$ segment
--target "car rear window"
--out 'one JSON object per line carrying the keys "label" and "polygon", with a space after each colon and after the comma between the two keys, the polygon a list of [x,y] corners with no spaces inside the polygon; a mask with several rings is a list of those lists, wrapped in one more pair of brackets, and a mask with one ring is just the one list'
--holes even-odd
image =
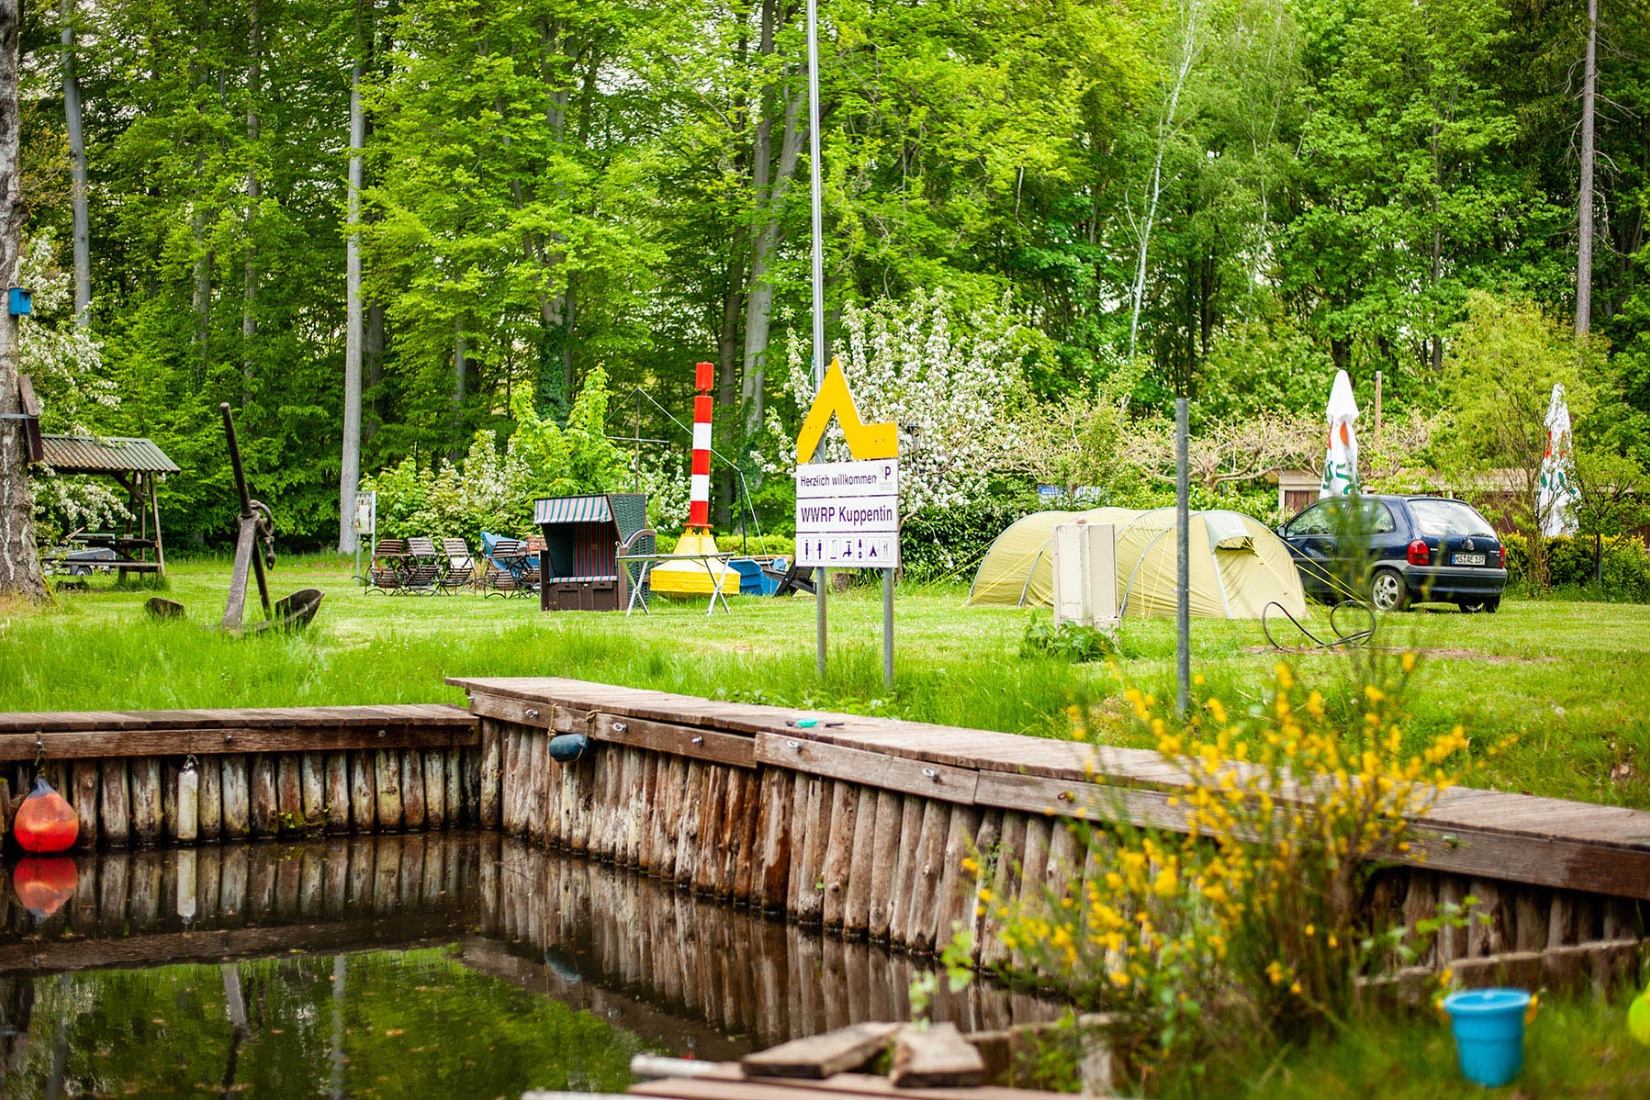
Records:
{"label": "car rear window", "polygon": [[1413,499],[1407,502],[1422,533],[1436,537],[1495,536],[1494,528],[1469,505],[1459,501],[1439,499]]}

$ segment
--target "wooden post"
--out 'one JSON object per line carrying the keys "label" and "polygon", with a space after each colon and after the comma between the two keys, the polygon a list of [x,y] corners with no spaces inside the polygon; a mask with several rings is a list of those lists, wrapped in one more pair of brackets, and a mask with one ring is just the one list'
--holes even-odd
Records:
{"label": "wooden post", "polygon": [[821,923],[823,900],[821,879],[829,828],[831,796],[827,781],[811,774],[806,780],[804,809],[798,824],[802,831],[800,842],[802,853],[793,904],[796,920],[807,928]]}
{"label": "wooden post", "polygon": [[[196,761],[199,779],[198,806],[198,825],[200,838],[204,841],[217,841],[222,834],[222,802],[221,789],[222,767],[221,760],[208,756]],[[207,910],[207,902],[203,901],[202,906],[203,917]],[[215,894],[210,903],[215,911],[216,899]]]}
{"label": "wooden post", "polygon": [[734,775],[738,785],[738,802],[736,807],[730,807],[730,815],[736,828],[735,837],[738,846],[734,852],[732,899],[737,903],[748,903],[752,895],[756,864],[757,828],[761,792],[757,774],[743,769],[734,769]]}
{"label": "wooden post", "polygon": [[178,824],[178,777],[181,771],[180,762],[172,757],[160,761],[161,781],[162,835],[166,844],[175,844],[178,840],[177,830]]}
{"label": "wooden post", "polygon": [[786,905],[786,888],[789,878],[791,853],[790,844],[789,814],[794,786],[793,773],[781,768],[765,768],[759,773],[760,793],[757,826],[756,865],[753,869],[752,904],[759,911],[783,911]]}
{"label": "wooden post", "polygon": [[839,931],[844,928],[860,794],[853,784],[839,780],[831,784],[831,801],[822,872],[824,888],[822,903],[822,920],[826,931]]}
{"label": "wooden post", "polygon": [[652,874],[667,881],[674,881],[681,815],[684,807],[688,761],[683,757],[672,755],[667,759],[655,829],[655,853]]}
{"label": "wooden post", "polygon": [[187,766],[179,770],[176,780],[177,790],[175,801],[177,807],[175,830],[176,839],[181,843],[192,844],[197,841],[199,834],[199,768]]}
{"label": "wooden post", "polygon": [[289,834],[301,832],[304,820],[304,805],[301,760],[299,754],[283,753],[276,760],[277,784],[278,828],[281,833]]}
{"label": "wooden post", "polygon": [[971,957],[975,964],[979,963],[989,915],[995,901],[987,899],[994,882],[995,866],[1000,847],[1004,813],[998,809],[991,809],[982,814],[979,828],[974,839],[973,852],[978,868],[973,877],[972,909],[967,915],[972,941]]}
{"label": "wooden post", "polygon": [[270,753],[252,755],[250,773],[251,828],[254,836],[264,837],[277,835],[279,827],[279,802],[275,760]]}
{"label": "wooden post", "polygon": [[96,847],[98,839],[98,815],[97,808],[100,784],[100,772],[97,760],[75,760],[72,769],[72,801],[79,823],[79,831],[75,847],[80,850],[90,850]]}
{"label": "wooden post", "polygon": [[324,827],[326,832],[333,835],[348,833],[351,827],[350,814],[350,800],[349,757],[345,751],[335,751],[326,754],[324,781]]}
{"label": "wooden post", "polygon": [[718,891],[717,878],[721,864],[721,853],[718,847],[726,800],[727,768],[716,764],[706,764],[704,768],[705,782],[693,879],[693,888],[696,894],[714,896]]}
{"label": "wooden post", "polygon": [[327,802],[326,785],[326,757],[320,753],[306,753],[301,756],[300,771],[301,777],[303,826],[308,831],[320,831],[325,827]]}
{"label": "wooden post", "polygon": [[461,761],[463,754],[470,751],[454,748],[445,751],[445,771],[447,822],[451,827],[474,821],[474,814],[466,812],[464,806],[463,785]]}
{"label": "wooden post", "polygon": [[891,914],[889,932],[889,941],[894,947],[905,948],[910,940],[911,898],[915,890],[921,835],[926,799],[915,795],[907,795],[904,799],[899,837],[899,854],[890,891]]}
{"label": "wooden post", "polygon": [[399,754],[392,750],[380,750],[375,751],[374,786],[376,797],[376,822],[380,832],[398,832],[402,826],[402,798]]}
{"label": "wooden post", "polygon": [[1002,939],[1004,915],[1018,900],[1021,866],[1026,847],[1027,817],[1023,813],[1005,811],[1002,818],[1000,846],[993,872],[992,895],[979,948],[981,965],[991,969],[1000,968],[1009,962],[1009,953]]}
{"label": "wooden post", "polygon": [[157,566],[157,576],[163,580],[165,576],[165,567],[164,550],[156,487],[156,477],[153,473],[146,478],[149,509],[153,518],[155,547]]}
{"label": "wooden post", "polygon": [[972,938],[972,919],[975,902],[976,873],[968,871],[964,864],[971,858],[981,823],[981,812],[973,806],[953,806],[944,845],[937,903],[938,910],[934,946],[938,949],[951,942],[953,937],[960,934]]}
{"label": "wooden post", "polygon": [[250,832],[250,784],[248,760],[245,755],[234,754],[221,757],[220,767],[223,833],[225,839],[236,840],[244,839]]}
{"label": "wooden post", "polygon": [[846,892],[842,927],[844,935],[852,939],[862,938],[867,934],[874,873],[875,838],[878,800],[878,788],[867,785],[858,788]]}
{"label": "wooden post", "polygon": [[448,825],[448,814],[446,796],[446,753],[442,750],[429,750],[424,753],[425,814],[426,827],[433,832],[443,830]]}
{"label": "wooden post", "polygon": [[[1433,919],[1436,915],[1436,875],[1429,871],[1411,868],[1409,872],[1409,887],[1403,903],[1403,920],[1406,927],[1413,929],[1419,921]],[[1425,945],[1414,961],[1417,965],[1431,965],[1437,957],[1435,941]]]}
{"label": "wooden post", "polygon": [[951,804],[940,799],[928,799],[924,810],[916,868],[911,897],[911,914],[908,920],[908,949],[917,954],[932,954],[936,943],[939,912],[939,886],[943,869],[946,841],[950,831]]}
{"label": "wooden post", "polygon": [[160,759],[153,757],[132,757],[130,761],[132,808],[132,829],[136,842],[145,845],[154,845],[162,839],[163,821]]}
{"label": "wooden post", "polygon": [[656,821],[662,806],[664,784],[668,768],[668,757],[650,752],[642,752],[642,784],[640,812],[634,818],[636,832],[635,841],[634,864],[637,871],[644,875],[652,873],[657,832]]}
{"label": "wooden post", "polygon": [[891,926],[893,886],[897,870],[903,814],[903,799],[898,793],[882,789],[877,791],[877,802],[870,860],[871,883],[867,911],[866,933],[871,940],[882,942],[888,938]]}
{"label": "wooden post", "polygon": [[422,831],[425,825],[425,784],[423,772],[423,752],[416,749],[407,749],[400,752],[401,762],[403,821],[407,831]]}
{"label": "wooden post", "polygon": [[370,833],[375,831],[377,826],[376,809],[375,770],[372,750],[359,749],[350,753],[350,772],[351,780],[350,793],[352,826],[356,833]]}
{"label": "wooden post", "polygon": [[480,800],[479,805],[480,823],[483,828],[496,829],[500,824],[500,758],[501,748],[498,724],[491,720],[483,718],[481,722],[480,776]]}
{"label": "wooden post", "polygon": [[558,766],[549,757],[549,733],[533,738],[533,799],[535,803],[528,826],[528,831],[537,844],[552,844],[561,829],[561,777]]}
{"label": "wooden post", "polygon": [[691,886],[696,865],[701,807],[704,784],[704,767],[699,760],[690,760],[688,765],[676,847],[677,853],[675,880],[679,885]]}

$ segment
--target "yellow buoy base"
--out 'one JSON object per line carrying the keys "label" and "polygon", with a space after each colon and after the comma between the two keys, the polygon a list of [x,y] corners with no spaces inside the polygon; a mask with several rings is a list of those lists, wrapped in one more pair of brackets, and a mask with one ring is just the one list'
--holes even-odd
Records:
{"label": "yellow buoy base", "polygon": [[[723,561],[669,561],[658,564],[650,573],[652,591],[667,596],[710,596],[713,590],[712,577],[724,596],[739,594],[740,574]],[[713,535],[707,531],[701,532],[690,530],[682,534],[674,552],[685,554],[713,554],[719,551]]]}

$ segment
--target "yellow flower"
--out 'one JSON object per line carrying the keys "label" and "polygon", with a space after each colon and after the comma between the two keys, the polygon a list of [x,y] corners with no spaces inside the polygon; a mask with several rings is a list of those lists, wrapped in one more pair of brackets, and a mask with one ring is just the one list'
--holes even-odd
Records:
{"label": "yellow flower", "polygon": [[1178,877],[1174,867],[1167,867],[1155,877],[1152,889],[1154,894],[1161,898],[1168,898],[1174,896],[1178,891]]}
{"label": "yellow flower", "polygon": [[1402,657],[1402,663],[1403,671],[1407,673],[1414,671],[1416,663],[1416,655],[1412,652],[1405,652]]}
{"label": "yellow flower", "polygon": [[963,859],[961,865],[962,869],[971,874],[979,873],[979,865],[977,861],[970,857]]}

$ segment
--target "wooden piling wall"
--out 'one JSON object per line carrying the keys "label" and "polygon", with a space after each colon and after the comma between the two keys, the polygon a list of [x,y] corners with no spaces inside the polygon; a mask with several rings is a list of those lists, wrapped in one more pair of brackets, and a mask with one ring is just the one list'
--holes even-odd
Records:
{"label": "wooden piling wall", "polygon": [[0,788],[16,799],[26,794],[38,759],[41,773],[74,805],[80,820],[79,850],[183,846],[245,838],[271,838],[323,833],[415,832],[481,823],[479,791],[459,782],[482,750],[477,719],[460,708],[436,705],[290,708],[198,711],[0,713]]}
{"label": "wooden piling wall", "polygon": [[[1172,764],[1154,752],[1109,749],[1101,758],[1082,744],[843,715],[822,715],[812,727],[793,726],[797,712],[550,678],[497,680],[457,679],[482,719],[482,817],[495,804],[501,830],[525,841],[579,853],[713,899],[761,910],[846,940],[866,938],[917,954],[933,953],[966,930],[979,966],[1010,963],[994,904],[1074,892],[1109,869],[1102,846],[1083,852],[1072,826],[1077,819],[1184,830],[1184,811],[1171,802],[1183,781]],[[1367,902],[1372,921],[1430,916],[1438,902],[1477,897],[1482,918],[1439,936],[1427,964],[1643,937],[1650,890],[1650,813],[1488,792],[1452,791],[1414,830],[1409,862],[1376,875]],[[551,761],[549,739],[576,732],[591,739],[586,755],[570,765]]]}

